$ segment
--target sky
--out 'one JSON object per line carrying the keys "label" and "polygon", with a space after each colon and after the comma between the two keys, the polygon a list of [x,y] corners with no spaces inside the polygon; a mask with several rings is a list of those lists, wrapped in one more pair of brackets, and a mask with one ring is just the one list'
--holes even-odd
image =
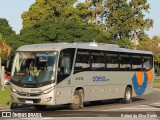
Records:
{"label": "sky", "polygon": [[[13,29],[18,34],[22,28],[22,23],[21,14],[29,9],[30,5],[34,3],[37,0],[0,0],[0,18],[4,18],[8,20],[10,25]],[[150,18],[154,20],[154,24],[152,29],[151,27],[149,31],[146,31],[149,36],[150,37],[154,37],[152,36],[156,35],[160,36],[160,9],[159,4],[160,6],[160,0],[148,0],[148,2],[150,5],[150,13],[146,14],[146,18]],[[86,0],[78,0],[78,1],[82,2]]]}

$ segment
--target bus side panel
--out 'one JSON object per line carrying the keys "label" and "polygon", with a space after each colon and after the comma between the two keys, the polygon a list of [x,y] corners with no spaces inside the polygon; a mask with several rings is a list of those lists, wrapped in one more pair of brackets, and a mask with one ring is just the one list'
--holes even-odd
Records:
{"label": "bus side panel", "polygon": [[[131,75],[126,75],[126,74],[124,71],[123,73],[115,72],[102,71],[100,72],[96,71],[92,72],[87,71],[85,72],[81,72],[73,75],[71,84],[73,85],[71,86],[83,86],[84,90],[84,101],[88,101],[103,100],[108,99],[123,98],[124,96],[125,89],[128,84],[131,85]],[[121,76],[122,77],[117,77],[117,76]]]}
{"label": "bus side panel", "polygon": [[56,90],[56,104],[63,104],[70,103],[71,102],[71,98],[72,94],[71,89],[70,87],[57,87]]}
{"label": "bus side panel", "polygon": [[91,90],[91,94],[90,99],[91,101],[96,100],[114,99],[119,98],[123,98],[124,96],[125,89],[127,85],[131,85],[131,76],[130,74],[126,74],[126,72],[107,71],[104,71],[100,72],[94,72],[90,73],[92,77],[97,76],[103,76],[105,77],[105,81],[102,80],[102,81],[98,79],[97,81],[92,83]]}
{"label": "bus side panel", "polygon": [[124,95],[124,90],[125,86],[123,85],[107,85],[105,86],[91,86],[91,88],[90,101],[101,100],[111,99],[122,98]]}
{"label": "bus side panel", "polygon": [[70,76],[66,78],[57,84],[55,88],[56,88],[56,91],[55,96],[56,94],[55,98],[56,104],[66,104],[71,102],[71,100],[73,93],[71,85],[70,86],[71,80],[71,76]]}

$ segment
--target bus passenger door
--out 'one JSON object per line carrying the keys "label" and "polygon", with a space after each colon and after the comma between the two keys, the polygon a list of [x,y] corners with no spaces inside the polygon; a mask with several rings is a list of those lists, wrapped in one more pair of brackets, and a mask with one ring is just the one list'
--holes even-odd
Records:
{"label": "bus passenger door", "polygon": [[71,93],[70,89],[71,90],[69,85],[68,82],[69,81],[71,80],[71,75],[70,77],[71,73],[72,67],[73,62],[74,54],[75,49],[74,49],[68,48],[70,49],[65,49],[61,51],[59,61],[57,73],[57,83],[56,87],[57,85],[56,90],[56,104],[62,104],[69,103],[71,100],[71,94],[69,93]]}

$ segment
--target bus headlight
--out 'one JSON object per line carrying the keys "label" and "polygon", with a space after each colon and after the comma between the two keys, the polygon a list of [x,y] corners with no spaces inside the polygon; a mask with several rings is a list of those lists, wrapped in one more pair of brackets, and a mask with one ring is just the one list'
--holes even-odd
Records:
{"label": "bus headlight", "polygon": [[45,94],[46,94],[50,92],[55,88],[53,87],[50,88],[45,90],[40,93]]}

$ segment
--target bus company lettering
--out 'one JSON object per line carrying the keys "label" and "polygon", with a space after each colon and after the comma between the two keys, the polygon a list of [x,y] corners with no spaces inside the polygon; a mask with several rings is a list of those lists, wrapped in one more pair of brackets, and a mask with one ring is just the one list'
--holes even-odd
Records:
{"label": "bus company lettering", "polygon": [[104,76],[93,76],[93,82],[104,82],[109,81],[109,78],[107,78]]}
{"label": "bus company lettering", "polygon": [[148,83],[149,85],[153,79],[153,75],[152,71],[142,72],[140,71],[139,73],[138,71],[136,75],[135,73],[132,79],[133,84],[134,88],[135,91],[137,95],[142,95],[145,91]]}

